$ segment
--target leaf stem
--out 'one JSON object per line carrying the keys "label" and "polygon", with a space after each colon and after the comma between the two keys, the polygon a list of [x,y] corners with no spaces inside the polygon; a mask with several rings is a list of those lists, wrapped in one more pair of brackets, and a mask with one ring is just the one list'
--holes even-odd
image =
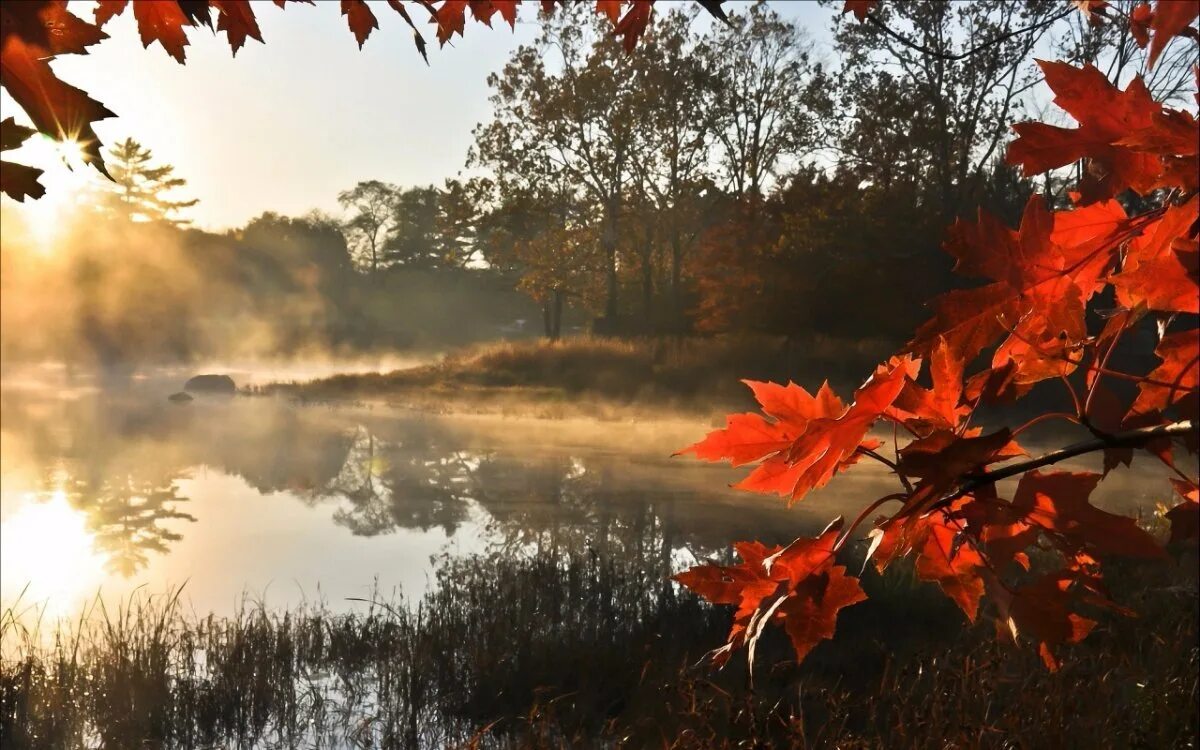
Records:
{"label": "leaf stem", "polygon": [[1039,423],[1050,419],[1057,418],[1063,419],[1079,425],[1080,421],[1075,415],[1064,412],[1049,412],[1033,418],[1013,430],[1011,434],[1014,438],[1021,433]]}

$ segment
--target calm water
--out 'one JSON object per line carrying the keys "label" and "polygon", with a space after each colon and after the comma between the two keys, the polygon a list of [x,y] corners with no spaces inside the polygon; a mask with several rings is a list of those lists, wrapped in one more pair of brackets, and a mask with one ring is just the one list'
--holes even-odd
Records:
{"label": "calm water", "polygon": [[[186,582],[184,602],[198,612],[230,613],[248,596],[276,607],[321,597],[334,609],[355,607],[346,598],[399,592],[420,595],[430,583],[433,556],[488,551],[591,548],[652,561],[663,573],[719,552],[734,538],[786,542],[893,489],[889,479],[872,465],[862,466],[789,511],[781,501],[728,490],[740,472],[669,455],[711,428],[699,419],[616,423],[576,420],[529,420],[492,416],[438,416],[375,406],[300,406],[276,398],[202,398],[180,407],[165,400],[184,379],[175,372],[100,384],[50,369],[5,378],[0,466],[0,600],[41,603],[51,615],[70,615],[98,592],[115,601],[140,586],[159,592]],[[1144,461],[1142,469],[1113,476],[1102,485],[1103,504],[1150,507],[1167,495],[1162,475]]]}

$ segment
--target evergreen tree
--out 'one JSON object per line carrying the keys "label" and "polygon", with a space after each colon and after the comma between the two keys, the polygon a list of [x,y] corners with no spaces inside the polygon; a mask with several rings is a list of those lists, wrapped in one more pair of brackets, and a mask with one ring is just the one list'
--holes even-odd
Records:
{"label": "evergreen tree", "polygon": [[136,221],[164,221],[176,224],[186,224],[191,220],[178,217],[179,212],[196,204],[197,200],[172,200],[168,194],[187,184],[185,179],[174,176],[174,167],[170,165],[154,165],[152,152],[131,137],[110,147],[107,156],[108,169],[113,179],[113,203],[115,209]]}

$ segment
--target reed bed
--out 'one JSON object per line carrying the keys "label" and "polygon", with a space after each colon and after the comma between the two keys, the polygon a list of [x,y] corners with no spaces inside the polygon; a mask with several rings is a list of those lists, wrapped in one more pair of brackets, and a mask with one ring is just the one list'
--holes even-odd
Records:
{"label": "reed bed", "polygon": [[4,748],[649,747],[681,748],[736,747],[869,748],[1196,747],[1198,651],[1194,555],[1175,564],[1118,567],[1111,578],[1141,616],[1134,620],[1109,619],[1083,644],[1069,651],[1062,671],[1048,674],[1034,654],[997,643],[989,623],[969,628],[941,596],[903,571],[864,578],[872,600],[844,612],[837,640],[821,645],[801,667],[790,662],[783,638],[772,632],[759,655],[754,690],[748,689],[745,666],[736,662],[718,673],[696,662],[725,636],[729,613],[705,605],[663,579],[661,564],[607,558],[595,551],[547,550],[441,559],[435,588],[418,601],[372,598],[342,613],[319,601],[284,611],[267,610],[250,599],[232,617],[195,616],[180,605],[181,593],[137,594],[114,610],[97,604],[69,623],[40,623],[18,601],[3,613],[0,671],[0,743]]}

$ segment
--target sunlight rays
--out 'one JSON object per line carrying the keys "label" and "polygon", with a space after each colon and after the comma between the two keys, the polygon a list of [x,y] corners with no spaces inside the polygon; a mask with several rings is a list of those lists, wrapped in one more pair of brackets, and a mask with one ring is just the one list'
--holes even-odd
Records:
{"label": "sunlight rays", "polygon": [[19,149],[10,152],[16,160],[44,170],[40,181],[48,189],[42,198],[12,205],[13,211],[20,219],[31,240],[31,247],[40,254],[47,255],[54,251],[70,226],[80,208],[88,204],[98,175],[86,164],[83,145],[76,141],[57,141],[42,135],[34,135]]}

